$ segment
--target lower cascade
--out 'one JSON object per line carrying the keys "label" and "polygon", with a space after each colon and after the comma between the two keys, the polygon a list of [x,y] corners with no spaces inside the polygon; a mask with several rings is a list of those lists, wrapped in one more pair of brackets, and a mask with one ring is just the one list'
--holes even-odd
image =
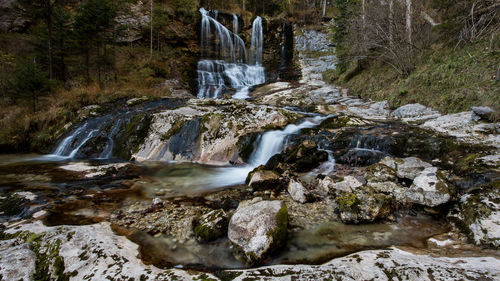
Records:
{"label": "lower cascade", "polygon": [[248,98],[249,89],[253,86],[264,83],[266,79],[264,68],[262,65],[262,19],[258,16],[254,21],[252,31],[252,45],[250,49],[250,64],[245,63],[248,61],[245,45],[242,39],[237,35],[238,31],[238,17],[233,14],[233,33],[214,18],[216,14],[214,11],[214,17],[210,17],[210,11],[201,8],[200,12],[202,16],[201,39],[201,46],[203,59],[198,62],[197,69],[198,98],[221,98],[224,94],[233,92],[233,98],[240,99],[244,99]]}

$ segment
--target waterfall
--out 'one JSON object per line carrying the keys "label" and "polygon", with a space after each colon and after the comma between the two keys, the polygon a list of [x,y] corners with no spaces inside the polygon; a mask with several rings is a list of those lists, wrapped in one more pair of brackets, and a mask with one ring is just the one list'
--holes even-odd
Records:
{"label": "waterfall", "polygon": [[282,152],[284,148],[286,139],[291,135],[296,134],[302,129],[308,128],[312,128],[320,124],[320,122],[331,116],[316,116],[307,118],[298,125],[294,124],[287,125],[283,130],[274,130],[266,132],[262,135],[250,157],[249,164],[241,167],[220,168],[219,172],[206,181],[209,182],[216,183],[220,186],[222,182],[222,185],[234,185],[243,183],[249,172],[260,165],[264,165],[274,155]]}
{"label": "waterfall", "polygon": [[250,50],[250,63],[256,65],[262,65],[262,59],[263,41],[262,18],[258,16],[257,16],[253,22],[252,27],[251,47]]}
{"label": "waterfall", "polygon": [[[201,41],[202,59],[198,62],[197,69],[198,98],[218,98],[227,93],[233,93],[233,98],[238,98],[243,99],[248,98],[249,91],[251,87],[265,82],[265,72],[260,63],[250,65],[246,64],[247,56],[245,43],[237,34],[239,30],[239,18],[233,13],[232,32],[218,21],[217,22],[218,11],[213,12],[214,17],[210,17],[210,12],[200,7],[200,12],[202,16],[201,27]],[[259,32],[257,27],[255,32],[260,33],[260,42],[262,42],[262,25],[261,23]],[[260,43],[260,49],[262,54],[262,43]],[[259,36],[252,34],[252,38]]]}
{"label": "waterfall", "polygon": [[284,142],[286,138],[290,135],[298,133],[302,129],[307,128],[311,128],[316,126],[327,117],[323,116],[317,116],[307,119],[298,125],[292,124],[287,125],[284,130],[279,130],[269,131],[263,134],[261,138],[257,148],[252,154],[250,158],[250,164],[256,167],[260,165],[264,164],[274,155],[282,151]]}

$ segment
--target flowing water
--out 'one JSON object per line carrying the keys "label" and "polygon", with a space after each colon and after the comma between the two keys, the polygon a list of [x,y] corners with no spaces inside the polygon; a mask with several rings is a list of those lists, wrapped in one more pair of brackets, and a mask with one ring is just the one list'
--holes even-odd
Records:
{"label": "flowing water", "polygon": [[[249,90],[251,87],[265,82],[265,72],[262,63],[262,21],[259,17],[255,19],[252,35],[252,45],[250,58],[254,63],[247,64],[247,55],[245,43],[238,35],[239,23],[238,17],[233,14],[232,32],[216,20],[216,13],[212,11],[213,17],[210,16],[211,12],[201,8],[200,12],[202,16],[201,27],[201,40],[202,58],[198,63],[197,68],[198,98],[219,98],[228,93],[233,93],[233,98],[238,99],[244,99],[249,98]],[[259,60],[255,61],[258,56]]]}

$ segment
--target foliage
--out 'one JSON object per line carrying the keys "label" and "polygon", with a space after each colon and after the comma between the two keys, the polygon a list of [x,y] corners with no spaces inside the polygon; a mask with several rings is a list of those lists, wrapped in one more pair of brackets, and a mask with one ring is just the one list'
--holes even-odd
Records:
{"label": "foliage", "polygon": [[46,76],[46,73],[42,70],[39,67],[35,62],[27,60],[22,62],[18,64],[13,74],[13,78],[11,82],[11,96],[16,99],[19,98],[28,98],[32,100],[33,111],[36,112],[36,105],[37,99],[41,96],[46,94],[50,92],[50,82]]}

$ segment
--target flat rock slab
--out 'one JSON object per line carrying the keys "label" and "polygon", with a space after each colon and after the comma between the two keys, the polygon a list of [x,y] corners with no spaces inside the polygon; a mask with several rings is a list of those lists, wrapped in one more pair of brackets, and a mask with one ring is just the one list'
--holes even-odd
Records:
{"label": "flat rock slab", "polygon": [[278,265],[235,272],[235,281],[246,280],[351,280],[379,280],[383,281],[396,280],[428,281],[439,280],[500,280],[500,260],[493,257],[436,257],[425,254],[416,254],[396,248],[392,248],[388,250],[372,250],[359,252],[345,257],[335,259],[323,265]]}

